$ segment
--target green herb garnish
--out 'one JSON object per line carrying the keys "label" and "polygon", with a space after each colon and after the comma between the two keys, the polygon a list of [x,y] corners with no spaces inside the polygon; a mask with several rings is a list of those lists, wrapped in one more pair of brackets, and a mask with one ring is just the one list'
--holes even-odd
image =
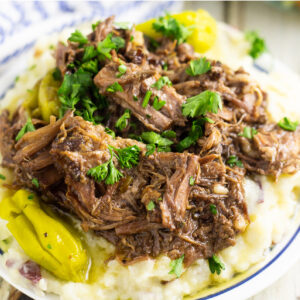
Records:
{"label": "green herb garnish", "polygon": [[207,90],[197,95],[187,99],[186,101],[187,102],[182,105],[182,112],[184,116],[194,117],[198,117],[199,116],[204,115],[208,112],[217,113],[220,108],[221,111],[222,107],[222,103],[220,95],[216,92],[214,92]]}
{"label": "green herb garnish", "polygon": [[115,127],[121,131],[122,130],[126,128],[128,124],[128,119],[130,119],[130,110],[128,109],[126,109],[122,116],[116,121]]}
{"label": "green herb garnish", "polygon": [[48,249],[52,249],[52,247],[49,243],[47,246]]}
{"label": "green herb garnish", "polygon": [[146,147],[147,150],[145,155],[148,156],[152,155],[155,151],[156,149],[156,148],[155,144],[147,144]]}
{"label": "green herb garnish", "polygon": [[37,188],[39,188],[39,182],[37,178],[33,178],[32,180],[32,184]]}
{"label": "green herb garnish", "polygon": [[148,211],[152,211],[155,207],[155,203],[152,201],[150,201],[147,205],[146,207]]}
{"label": "green herb garnish", "polygon": [[119,181],[123,176],[123,175],[115,166],[113,162],[114,153],[110,146],[109,151],[111,156],[110,158],[107,162],[100,165],[92,168],[88,170],[87,175],[92,177],[98,182],[105,181],[106,185],[110,184],[111,185]]}
{"label": "green herb garnish", "polygon": [[295,131],[297,127],[299,124],[299,122],[297,121],[293,122],[286,117],[285,117],[280,121],[278,122],[278,126],[285,130],[290,131]]}
{"label": "green herb garnish", "polygon": [[53,71],[52,75],[54,79],[54,80],[59,81],[63,80],[62,79],[62,75],[59,69],[57,68],[55,68],[54,73]]}
{"label": "green herb garnish", "polygon": [[195,184],[195,179],[192,175],[189,179],[189,185],[192,186]]}
{"label": "green herb garnish", "polygon": [[122,21],[124,22],[114,22],[114,24],[117,28],[121,29],[126,30],[130,29],[131,25],[131,23],[129,22]]}
{"label": "green herb garnish", "polygon": [[27,121],[20,131],[19,132],[16,137],[15,140],[18,141],[28,132],[36,131],[35,130],[35,128],[30,117],[28,117]]}
{"label": "green herb garnish", "polygon": [[181,256],[181,257],[172,261],[171,261],[170,265],[171,269],[169,273],[170,274],[175,274],[178,279],[182,273],[183,265],[184,255]]}
{"label": "green herb garnish", "polygon": [[221,261],[219,257],[215,255],[212,256],[212,257],[208,259],[209,265],[210,270],[213,275],[215,272],[219,275],[221,272],[221,270],[225,270],[225,266]]}
{"label": "green herb garnish", "polygon": [[244,132],[237,135],[242,136],[246,138],[251,139],[258,133],[256,129],[254,128],[252,128],[247,126],[245,127],[244,127],[243,131]]}
{"label": "green herb garnish", "polygon": [[190,61],[189,67],[186,69],[186,73],[191,76],[195,76],[203,74],[211,70],[211,64],[205,57]]}
{"label": "green herb garnish", "polygon": [[0,179],[2,180],[6,180],[6,177],[2,174],[0,174]]}
{"label": "green herb garnish", "polygon": [[216,205],[212,204],[210,205],[210,209],[213,215],[217,215],[217,210]]}
{"label": "green herb garnish", "polygon": [[148,90],[146,93],[142,103],[142,107],[144,108],[148,105],[150,98],[152,94],[152,91]]}
{"label": "green herb garnish", "polygon": [[251,47],[248,53],[252,58],[256,59],[264,53],[267,49],[264,39],[260,38],[257,31],[249,31],[245,33],[245,38],[251,45]]}
{"label": "green herb garnish", "polygon": [[159,111],[166,103],[166,101],[160,100],[159,99],[156,95],[153,102],[153,108]]}
{"label": "green herb garnish", "polygon": [[28,197],[29,201],[30,200],[34,199],[34,195],[32,194],[31,193]]}
{"label": "green herb garnish", "polygon": [[114,83],[108,86],[106,90],[106,91],[114,93],[114,92],[118,92],[118,91],[122,92],[124,91],[122,87],[118,82],[114,82]]}
{"label": "green herb garnish", "polygon": [[98,55],[98,53],[94,46],[88,46],[84,48],[84,52],[83,56],[82,61],[85,62],[94,58]]}
{"label": "green herb garnish", "polygon": [[192,34],[193,29],[192,27],[188,27],[180,23],[174,18],[172,17],[168,14],[165,14],[167,15],[163,17],[159,17],[152,25],[153,29],[158,32],[162,33],[165,36],[174,39],[178,41],[178,44],[185,42],[188,37]]}
{"label": "green herb garnish", "polygon": [[138,146],[134,145],[135,146],[130,146],[125,148],[119,149],[113,149],[117,152],[118,158],[118,160],[122,168],[126,168],[130,169],[131,168],[135,165],[137,165],[139,161],[140,149]]}
{"label": "green herb garnish", "polygon": [[237,156],[232,155],[230,156],[229,157],[226,162],[230,167],[238,166],[238,167],[242,168],[244,167],[243,163],[239,160]]}
{"label": "green herb garnish", "polygon": [[116,135],[114,131],[107,127],[106,126],[105,131],[106,133],[110,135],[114,138],[116,137]]}
{"label": "green herb garnish", "polygon": [[176,132],[172,130],[167,130],[163,132],[162,132],[161,136],[165,138],[170,138],[168,139],[172,138],[176,138]]}
{"label": "green herb garnish", "polygon": [[158,134],[154,132],[143,132],[141,135],[142,140],[148,144],[154,144],[158,146],[169,146],[173,144],[173,141],[169,140],[170,139],[165,138]]}
{"label": "green herb garnish", "polygon": [[163,76],[161,77],[153,84],[150,86],[156,88],[158,90],[160,90],[163,86],[168,85],[166,86],[171,86],[172,84],[172,83],[167,76]]}
{"label": "green herb garnish", "polygon": [[111,59],[111,53],[110,55],[111,50],[115,49],[117,52],[119,48],[123,48],[125,44],[125,40],[119,37],[114,37],[113,38],[112,33],[109,33],[103,41],[99,42],[97,46],[97,50],[99,54],[99,57],[102,61],[103,60],[106,58]]}
{"label": "green herb garnish", "polygon": [[96,27],[102,22],[100,20],[98,21],[97,22],[92,24],[92,30],[95,31]]}
{"label": "green herb garnish", "polygon": [[75,30],[68,39],[69,41],[79,43],[79,45],[82,45],[87,43],[88,41],[87,37],[84,36],[79,30]]}

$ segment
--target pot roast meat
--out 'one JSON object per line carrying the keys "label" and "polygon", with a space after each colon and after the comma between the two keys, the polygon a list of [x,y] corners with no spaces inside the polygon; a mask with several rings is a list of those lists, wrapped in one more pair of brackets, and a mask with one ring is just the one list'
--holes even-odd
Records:
{"label": "pot roast meat", "polygon": [[[286,131],[267,120],[265,108],[267,95],[243,69],[233,70],[218,61],[210,60],[211,70],[202,75],[190,76],[186,71],[191,60],[197,58],[190,44],[179,44],[165,37],[158,40],[158,47],[154,49],[150,39],[134,29],[127,30],[114,28],[114,16],[96,25],[95,30],[88,37],[88,46],[95,46],[110,33],[125,39],[125,48],[110,51],[112,58],[100,62],[99,71],[93,80],[100,94],[107,98],[109,106],[106,112],[109,117],[104,125],[116,130],[115,123],[127,108],[132,112],[128,124],[136,123],[136,128],[129,126],[117,133],[122,136],[114,138],[106,132],[105,127],[86,121],[69,111],[60,121],[52,118],[49,124],[37,119],[32,120],[36,130],[27,133],[17,142],[15,138],[28,119],[26,112],[20,107],[10,119],[8,111],[3,111],[0,117],[0,149],[2,156],[2,165],[15,171],[15,188],[25,187],[39,192],[43,201],[49,201],[56,207],[70,212],[80,220],[83,231],[91,230],[116,246],[116,259],[125,264],[165,254],[174,260],[184,254],[184,262],[187,267],[199,258],[208,258],[219,251],[234,244],[237,235],[245,230],[249,222],[243,184],[244,176],[258,174],[278,176],[283,173],[293,174],[300,169],[300,128],[293,132]],[[143,131],[150,130],[161,134],[167,130],[175,130],[174,146],[187,135],[191,128],[193,120],[182,116],[182,106],[186,99],[207,90],[219,92],[224,107],[217,114],[209,113],[205,115],[214,121],[203,124],[203,135],[182,153],[172,152],[156,152],[148,156],[146,145],[136,140],[125,138],[131,134],[140,135]],[[115,155],[111,160],[123,176],[118,182],[108,186],[104,181],[97,182],[87,174],[89,170],[110,160],[109,146],[119,149],[131,146],[139,146],[140,152],[138,164],[129,169],[122,169]],[[68,41],[66,46],[59,42],[56,52],[56,63],[63,76],[67,71],[67,65],[82,58],[84,48],[77,43]],[[230,167],[225,163],[232,154],[243,162],[244,167]],[[158,90],[154,85],[161,76],[167,76],[172,81],[172,86],[165,85]],[[257,133],[251,139],[240,136],[246,126],[256,129]],[[159,111],[153,107],[154,97],[166,102]],[[107,88],[117,82],[123,89],[113,92]],[[117,76],[120,64],[126,65],[126,72],[121,76]],[[147,105],[143,105],[144,97],[151,92],[151,96]],[[34,185],[32,179],[38,179],[39,186]]]}

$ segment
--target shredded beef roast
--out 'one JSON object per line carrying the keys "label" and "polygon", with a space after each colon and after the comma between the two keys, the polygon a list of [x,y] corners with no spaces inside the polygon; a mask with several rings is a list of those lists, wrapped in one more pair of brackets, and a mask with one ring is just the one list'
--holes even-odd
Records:
{"label": "shredded beef roast", "polygon": [[[158,47],[153,47],[150,39],[134,29],[127,30],[116,28],[113,16],[95,26],[94,30],[88,37],[87,45],[95,47],[110,34],[124,39],[125,45],[110,52],[111,60],[107,57],[99,62],[99,71],[93,78],[95,87],[108,103],[102,125],[96,125],[69,111],[59,121],[52,117],[49,124],[37,119],[32,120],[37,130],[26,133],[18,142],[14,139],[26,122],[27,115],[21,107],[10,117],[8,111],[3,111],[0,117],[0,148],[3,159],[1,165],[15,170],[15,187],[25,187],[39,191],[43,200],[71,213],[81,220],[84,231],[93,230],[96,235],[103,237],[116,246],[116,256],[123,264],[149,257],[156,257],[163,253],[174,259],[183,255],[186,267],[199,258],[209,258],[215,253],[234,244],[236,235],[244,231],[249,222],[243,187],[244,176],[257,174],[272,175],[276,179],[281,173],[293,173],[300,169],[300,128],[294,131],[286,131],[268,120],[265,108],[267,96],[242,68],[235,71],[217,61],[210,61],[211,69],[203,75],[190,76],[186,71],[190,61],[197,58],[191,45],[184,43],[180,44],[165,37],[158,40]],[[205,122],[202,128],[203,134],[182,153],[176,152],[176,144],[187,136],[193,127],[193,120],[182,115],[182,106],[187,99],[207,90],[218,92],[224,107],[216,113],[206,113],[211,122]],[[122,178],[114,184],[107,184],[103,181],[99,182],[87,174],[89,170],[111,160],[109,146],[116,150],[136,145],[140,150],[138,164],[128,169],[122,168],[116,156],[112,158],[113,163],[123,174]],[[56,61],[62,75],[71,74],[70,64],[76,65],[83,57],[83,45],[68,41],[68,45],[59,43],[56,50]],[[152,131],[162,135],[167,129],[177,132],[169,152],[154,151],[151,155],[144,143],[127,137],[140,136],[143,131]],[[125,111],[130,109],[130,115],[124,129],[118,129],[115,124]],[[157,88],[154,84],[163,76],[167,76],[173,84]],[[226,162],[233,155],[243,163],[232,167]],[[242,133],[247,126],[256,131],[252,138],[245,137]],[[158,109],[152,106],[156,98],[166,104]],[[106,126],[117,131],[117,138],[107,134]],[[118,77],[120,63],[126,67],[126,72]],[[110,87],[117,83],[123,88],[113,92]],[[31,183],[34,177],[40,182],[38,188]],[[143,105],[145,97],[150,92],[148,105]]]}

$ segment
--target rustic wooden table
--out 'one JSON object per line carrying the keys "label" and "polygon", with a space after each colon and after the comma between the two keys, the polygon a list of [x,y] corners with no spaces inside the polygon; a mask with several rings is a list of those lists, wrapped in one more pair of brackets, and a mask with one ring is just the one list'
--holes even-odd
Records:
{"label": "rustic wooden table", "polygon": [[[222,21],[237,27],[242,30],[257,30],[265,39],[269,50],[272,55],[282,61],[293,70],[300,74],[300,11],[286,10],[280,9],[278,3],[269,3],[254,1],[235,2],[227,1],[192,1],[186,1],[183,9],[195,9],[202,8],[210,12],[217,20]],[[280,279],[271,286],[248,300],[300,300],[300,261]]]}

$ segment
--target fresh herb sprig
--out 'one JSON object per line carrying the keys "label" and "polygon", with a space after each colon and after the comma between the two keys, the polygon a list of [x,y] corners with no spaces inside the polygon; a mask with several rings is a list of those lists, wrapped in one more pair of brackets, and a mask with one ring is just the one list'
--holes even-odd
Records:
{"label": "fresh herb sprig", "polygon": [[19,132],[16,137],[15,140],[18,141],[28,132],[31,132],[35,130],[35,128],[30,117],[27,120],[27,121],[20,131]]}
{"label": "fresh herb sprig", "polygon": [[121,117],[116,121],[115,126],[117,129],[121,131],[127,127],[128,123],[128,119],[130,119],[130,110],[128,109],[126,109]]}
{"label": "fresh herb sprig", "polygon": [[186,41],[188,37],[192,34],[193,30],[193,27],[184,25],[168,14],[165,14],[167,15],[163,17],[159,17],[152,25],[153,29],[157,32],[161,33],[165,36],[175,40],[177,40],[178,44],[180,44]]}
{"label": "fresh herb sprig", "polygon": [[221,272],[223,270],[225,270],[225,266],[221,261],[219,257],[215,255],[212,256],[212,257],[208,259],[209,265],[210,270],[212,274],[217,273],[219,276]]}
{"label": "fresh herb sprig", "polygon": [[176,259],[172,261],[171,261],[170,265],[171,269],[169,272],[169,274],[175,274],[178,279],[181,275],[183,271],[183,267],[184,255],[182,255],[182,256],[177,259]]}
{"label": "fresh herb sprig", "polygon": [[174,142],[170,140],[167,138],[165,138],[158,134],[154,132],[143,132],[141,135],[142,140],[147,144],[147,149],[146,156],[148,156],[154,153],[155,149],[159,152],[167,152],[171,151],[171,148],[170,147]]}
{"label": "fresh herb sprig", "polygon": [[246,126],[245,128],[244,126],[243,133],[239,133],[238,135],[246,138],[251,139],[258,133],[256,129],[251,127]]}
{"label": "fresh herb sprig", "polygon": [[151,87],[156,88],[158,90],[160,90],[163,86],[168,85],[166,86],[171,86],[172,84],[172,83],[168,77],[167,76],[163,76],[159,78],[155,83],[151,85]]}
{"label": "fresh herb sprig", "polygon": [[267,49],[265,41],[259,35],[257,31],[249,31],[245,33],[245,38],[250,44],[250,48],[248,53],[253,59],[257,59],[259,57],[265,52],[267,51]]}
{"label": "fresh herb sprig", "polygon": [[239,160],[237,156],[233,155],[229,156],[229,157],[226,162],[228,166],[229,165],[231,167],[237,166],[238,167],[243,168],[244,166],[242,162],[242,161]]}
{"label": "fresh herb sprig", "polygon": [[209,61],[204,57],[194,60],[193,60],[189,63],[189,67],[185,70],[188,75],[193,76],[201,75],[211,70],[211,65]]}

